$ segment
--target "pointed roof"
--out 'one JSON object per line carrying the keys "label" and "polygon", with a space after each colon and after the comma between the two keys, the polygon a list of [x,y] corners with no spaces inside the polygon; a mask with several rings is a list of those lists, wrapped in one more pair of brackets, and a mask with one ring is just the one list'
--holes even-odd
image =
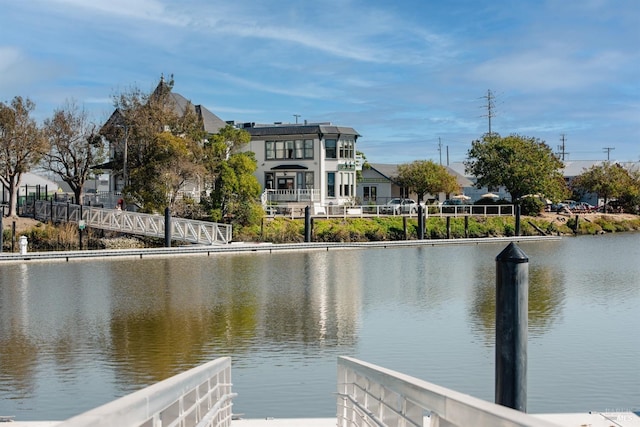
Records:
{"label": "pointed roof", "polygon": [[154,91],[152,96],[156,96],[166,93],[174,106],[174,112],[181,115],[188,109],[194,112],[203,122],[204,130],[208,133],[214,134],[218,132],[228,124],[202,105],[196,105],[178,93],[173,92],[173,75],[169,83],[165,82],[164,76],[161,76],[160,82]]}
{"label": "pointed roof", "polygon": [[[398,174],[398,164],[387,164],[371,163],[370,167],[379,173],[386,178],[390,180],[395,182],[397,178]],[[449,166],[445,166],[448,173],[456,178],[457,183],[460,187],[464,188],[473,186],[473,182],[457,171]]]}

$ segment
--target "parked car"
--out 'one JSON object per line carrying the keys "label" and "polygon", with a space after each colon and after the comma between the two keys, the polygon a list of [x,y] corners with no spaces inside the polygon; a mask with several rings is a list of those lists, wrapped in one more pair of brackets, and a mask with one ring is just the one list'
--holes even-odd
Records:
{"label": "parked car", "polygon": [[396,215],[400,214],[417,213],[417,204],[414,200],[410,199],[395,198],[390,200],[387,204],[381,207],[381,212],[387,214],[392,214]]}
{"label": "parked car", "polygon": [[446,199],[442,204],[442,212],[445,213],[458,213],[456,214],[469,213],[470,211],[470,205],[472,204],[470,200],[462,199]]}

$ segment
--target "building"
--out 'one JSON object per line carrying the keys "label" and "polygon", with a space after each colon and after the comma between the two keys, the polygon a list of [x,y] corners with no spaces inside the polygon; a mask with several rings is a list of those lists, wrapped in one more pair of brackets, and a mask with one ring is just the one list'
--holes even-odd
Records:
{"label": "building", "polygon": [[[109,155],[110,161],[95,168],[109,172],[109,191],[117,192],[123,189],[126,178],[126,169],[123,167],[127,152],[127,141],[128,129],[126,129],[125,121],[120,110],[116,109],[102,127],[103,131],[112,127],[119,127],[124,129],[122,141],[109,141]],[[216,134],[228,124],[203,106],[194,104],[183,96],[172,91],[173,81],[167,83],[162,76],[160,82],[151,96],[159,96],[167,93],[167,100],[176,115],[181,116],[190,110],[199,118],[205,131],[209,134]],[[198,197],[202,190],[201,183],[193,182],[185,186],[184,191]]]}
{"label": "building", "polygon": [[356,154],[356,143],[360,135],[353,128],[333,125],[329,123],[259,125],[252,122],[239,126],[251,134],[251,140],[245,149],[254,152],[258,165],[255,175],[264,190],[262,203],[268,206],[302,207],[312,204],[318,206],[353,204],[355,202],[357,181],[356,174],[360,167]]}
{"label": "building", "polygon": [[[362,176],[357,185],[357,197],[361,204],[368,204],[381,205],[386,203],[393,198],[411,198],[417,200],[416,194],[411,193],[408,188],[404,187],[397,182],[398,170],[398,164],[386,164],[372,163],[367,165],[362,171]],[[446,167],[448,172],[454,176],[463,193],[474,184],[466,177],[451,168]],[[427,195],[423,202],[442,202],[448,196],[442,193],[437,195]]]}

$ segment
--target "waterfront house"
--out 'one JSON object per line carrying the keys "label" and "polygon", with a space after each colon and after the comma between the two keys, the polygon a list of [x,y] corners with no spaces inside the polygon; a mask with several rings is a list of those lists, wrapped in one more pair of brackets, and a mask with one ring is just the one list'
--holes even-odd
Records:
{"label": "waterfront house", "polygon": [[[357,189],[357,198],[363,204],[383,205],[393,198],[411,198],[417,201],[417,195],[411,192],[409,188],[403,186],[397,181],[398,173],[398,164],[391,164],[369,163],[362,170],[361,178],[358,182]],[[472,186],[473,182],[463,175],[451,168],[446,167],[448,172],[455,177],[458,184],[463,192]],[[444,201],[448,196],[443,193],[435,195],[425,195],[423,202],[431,203]]]}
{"label": "waterfront house", "polygon": [[[123,139],[119,141],[108,141],[109,149],[109,157],[110,161],[102,165],[95,166],[98,168],[109,173],[109,191],[114,192],[121,191],[124,186],[125,175],[123,168],[123,161],[127,143],[127,135],[128,131],[125,125],[125,121],[120,110],[116,109],[102,127],[103,130],[112,127],[120,127],[126,130],[122,133]],[[175,114],[181,116],[190,110],[190,112],[195,113],[202,124],[202,129],[208,134],[216,134],[228,124],[202,105],[194,104],[183,96],[177,93],[172,90],[172,82],[167,83],[162,76],[160,81],[151,96],[158,96],[163,93],[167,94],[168,101]],[[184,185],[183,191],[193,197],[199,198],[202,187],[202,183],[196,182],[190,182]]]}
{"label": "waterfront house", "polygon": [[251,140],[245,149],[254,152],[259,166],[255,174],[263,189],[263,205],[274,210],[303,208],[307,206],[313,206],[317,212],[326,206],[355,204],[356,191],[356,175],[361,166],[356,154],[356,143],[360,135],[351,127],[337,126],[330,123],[306,123],[300,124],[287,124],[277,123],[270,125],[247,123],[239,126],[251,134]]}

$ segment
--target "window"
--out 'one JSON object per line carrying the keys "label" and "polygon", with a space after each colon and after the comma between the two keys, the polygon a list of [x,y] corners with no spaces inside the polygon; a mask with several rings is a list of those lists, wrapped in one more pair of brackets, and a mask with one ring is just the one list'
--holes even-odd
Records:
{"label": "window", "polygon": [[265,159],[268,160],[297,159],[313,159],[313,140],[291,140],[289,141],[265,141]]}
{"label": "window", "polygon": [[313,159],[313,140],[304,140],[304,158],[307,159]]}
{"label": "window", "polygon": [[274,173],[270,172],[266,172],[268,173],[265,173],[265,188],[268,189],[274,189]]}
{"label": "window", "polygon": [[301,140],[296,140],[295,143],[295,157],[296,159],[300,159],[303,158],[303,141]]}
{"label": "window", "polygon": [[340,154],[340,158],[347,159],[355,159],[355,150],[354,152],[355,145],[354,140],[350,139],[346,139],[344,140],[340,140],[339,145]]}
{"label": "window", "polygon": [[327,175],[327,196],[330,197],[335,197],[335,172],[329,172]]}
{"label": "window", "polygon": [[272,160],[276,158],[275,149],[275,142],[273,141],[266,141],[265,144],[265,156],[266,160]]}
{"label": "window", "polygon": [[377,199],[377,187],[373,186],[369,187],[370,186],[366,186],[364,187],[363,188],[363,197],[364,201],[374,201],[374,203]]}
{"label": "window", "polygon": [[297,172],[296,175],[296,188],[299,189],[313,189],[313,172]]}
{"label": "window", "polygon": [[328,159],[335,159],[337,158],[336,147],[336,140],[334,139],[326,139],[325,142],[325,157]]}

